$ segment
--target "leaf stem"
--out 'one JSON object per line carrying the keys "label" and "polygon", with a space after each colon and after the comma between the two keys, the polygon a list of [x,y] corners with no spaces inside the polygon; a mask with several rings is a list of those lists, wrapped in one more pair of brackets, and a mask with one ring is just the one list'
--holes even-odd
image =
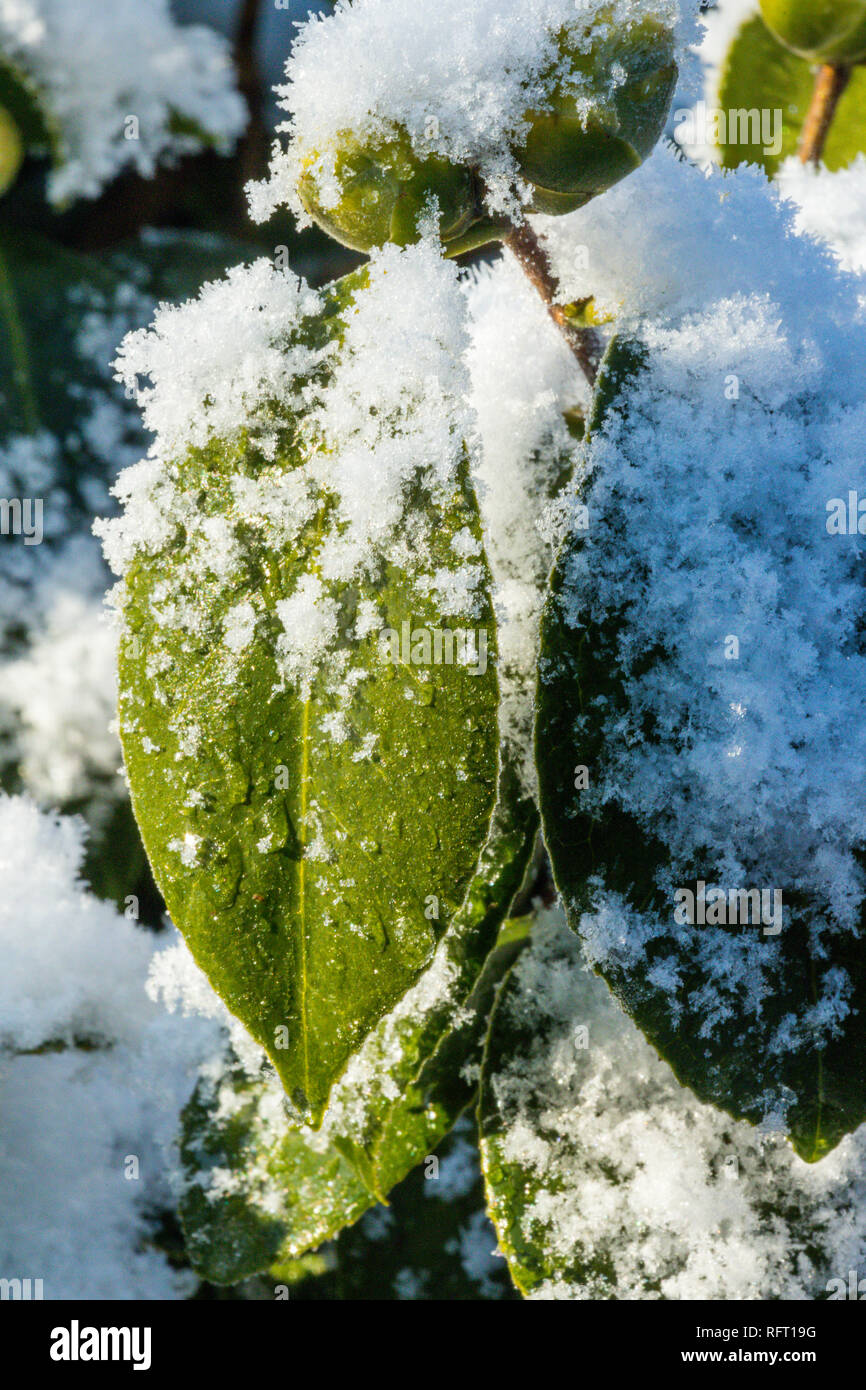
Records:
{"label": "leaf stem", "polygon": [[569,310],[571,306],[561,304],[558,299],[559,288],[546,251],[528,222],[524,221],[521,225],[511,223],[504,242],[545,303],[549,314],[562,333],[579,364],[590,386],[594,385],[603,351],[601,336],[594,329],[579,324]]}
{"label": "leaf stem", "polygon": [[817,71],[812,97],[803,127],[798,148],[799,159],[803,163],[820,164],[830,130],[839,102],[851,79],[853,68],[849,65],[822,64]]}

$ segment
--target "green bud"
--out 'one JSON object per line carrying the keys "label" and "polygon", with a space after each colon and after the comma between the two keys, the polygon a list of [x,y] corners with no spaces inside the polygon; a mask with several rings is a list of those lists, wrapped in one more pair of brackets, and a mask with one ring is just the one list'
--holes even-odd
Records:
{"label": "green bud", "polygon": [[[418,239],[418,222],[434,197],[438,203],[441,239],[446,244],[466,231],[477,217],[475,181],[470,171],[437,156],[418,157],[413,150],[408,134],[401,131],[390,139],[363,143],[347,132],[341,136],[332,167],[324,177],[320,172],[318,155],[309,156],[298,185],[299,197],[310,216],[332,237],[355,250],[366,252],[389,241],[403,246]],[[335,202],[331,192],[334,187],[338,195]]]}
{"label": "green bud", "polygon": [[[602,14],[598,39],[586,53],[574,45],[573,31],[560,37],[560,60],[551,97],[544,110],[526,112],[530,127],[524,143],[514,151],[524,178],[534,187],[531,211],[555,214],[572,212],[637,168],[652,150],[662,132],[677,79],[673,35],[663,24],[650,18],[629,27],[615,28],[606,23]],[[624,81],[611,88],[610,75],[615,65],[624,72]]]}
{"label": "green bud", "polygon": [[0,106],[0,196],[4,193],[14,182],[24,157],[24,146],[17,124],[4,108]]}
{"label": "green bud", "polygon": [[765,23],[771,32],[782,44],[811,62],[843,65],[856,63],[866,58],[866,0],[761,0],[760,8]]}

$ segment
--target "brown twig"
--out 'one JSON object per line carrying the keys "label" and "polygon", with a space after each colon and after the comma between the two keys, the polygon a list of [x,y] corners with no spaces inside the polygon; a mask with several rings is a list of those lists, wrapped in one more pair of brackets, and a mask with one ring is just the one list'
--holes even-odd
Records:
{"label": "brown twig", "polygon": [[565,337],[590,386],[594,384],[603,351],[601,336],[593,329],[577,323],[567,307],[557,301],[559,289],[546,252],[527,221],[520,225],[514,225],[505,237],[504,242],[544,301],[551,317]]}
{"label": "brown twig", "polygon": [[847,87],[852,75],[853,67],[844,65],[822,64],[817,73],[812,97],[800,138],[798,153],[801,162],[819,164],[823,154],[830,128],[839,102]]}

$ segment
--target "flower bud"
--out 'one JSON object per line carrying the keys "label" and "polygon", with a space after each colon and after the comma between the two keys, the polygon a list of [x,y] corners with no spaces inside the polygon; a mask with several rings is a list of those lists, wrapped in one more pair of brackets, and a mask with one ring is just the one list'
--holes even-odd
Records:
{"label": "flower bud", "polygon": [[418,239],[420,220],[434,198],[438,205],[441,237],[444,243],[464,233],[476,218],[476,184],[470,171],[435,155],[420,157],[414,152],[408,136],[402,131],[390,139],[363,143],[351,134],[343,134],[328,166],[318,154],[308,157],[298,185],[299,197],[309,215],[332,237],[355,250],[366,252],[389,241],[403,246]]}
{"label": "flower bud", "polygon": [[578,208],[637,168],[652,150],[662,132],[677,79],[673,35],[660,21],[649,18],[628,27],[613,27],[601,17],[595,21],[599,33],[586,51],[577,44],[571,31],[563,34],[560,41],[560,61],[551,97],[544,110],[527,111],[529,129],[523,144],[514,150],[522,175],[533,188],[530,211],[559,214]]}

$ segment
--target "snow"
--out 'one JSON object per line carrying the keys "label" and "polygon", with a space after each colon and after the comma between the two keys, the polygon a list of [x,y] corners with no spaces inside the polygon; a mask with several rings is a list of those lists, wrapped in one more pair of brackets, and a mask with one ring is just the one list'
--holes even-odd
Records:
{"label": "snow", "polygon": [[[249,266],[230,269],[224,280],[207,283],[196,298],[181,305],[160,304],[150,327],[130,333],[122,342],[115,365],[118,379],[139,403],[146,428],[158,436],[162,456],[168,458],[192,447],[203,447],[211,437],[234,437],[242,426],[254,421],[270,400],[290,404],[295,380],[313,370],[318,356],[302,343],[291,341],[291,332],[302,319],[313,315],[321,308],[320,298],[290,271],[277,269],[264,257]],[[143,385],[138,378],[149,378],[151,385]]]}
{"label": "snow", "polygon": [[802,164],[795,156],[786,160],[778,171],[775,182],[781,195],[797,206],[794,222],[797,231],[817,238],[831,246],[844,269],[861,272],[866,270],[866,156],[860,152],[846,168],[833,171]]}
{"label": "snow", "polygon": [[277,615],[283,627],[283,632],[278,639],[277,648],[282,670],[287,680],[300,689],[302,698],[309,699],[312,679],[322,660],[337,636],[339,611],[337,602],[325,594],[321,580],[317,575],[301,575],[295,594],[276,603]]}
{"label": "snow", "polygon": [[497,631],[501,734],[528,792],[536,785],[531,736],[539,616],[548,572],[552,563],[558,531],[547,526],[549,504],[561,489],[564,474],[575,465],[579,447],[567,429],[562,413],[587,403],[587,385],[560,333],[549,318],[543,302],[509,255],[478,271],[466,282],[471,338],[467,359],[471,376],[471,402],[476,417],[480,446],[474,479],[481,510],[486,554],[492,572]]}
{"label": "snow", "polygon": [[807,340],[812,336],[814,316],[809,306],[822,301],[830,284],[836,284],[835,301],[858,295],[857,280],[834,276],[835,260],[827,249],[823,255],[805,239],[792,236],[795,209],[781,204],[762,171],[750,165],[728,174],[716,168],[704,172],[674,157],[670,150],[660,145],[640,168],[602,197],[566,218],[534,220],[550,248],[564,301],[594,295],[599,313],[613,316],[626,331],[646,318],[672,321],[729,298],[769,294]]}
{"label": "snow", "polygon": [[[30,800],[0,796],[0,865],[4,886],[0,915],[0,1103],[4,1119],[0,1144],[0,1208],[3,1212],[0,1271],[5,1278],[42,1278],[45,1298],[145,1299],[185,1297],[195,1288],[189,1272],[176,1272],[152,1242],[159,1211],[171,1207],[171,1151],[182,1107],[191,1091],[199,1067],[219,1040],[212,1024],[173,1019],[146,998],[144,986],[155,939],[91,895],[79,878],[85,831],[81,821],[41,813]],[[125,1177],[129,1157],[138,1159],[138,1178]]]}
{"label": "snow", "polygon": [[[245,105],[236,91],[227,42],[204,25],[178,27],[171,17],[168,0],[115,0],[107,7],[98,0],[0,0],[0,50],[20,67],[37,88],[52,119],[60,130],[62,161],[49,177],[49,196],[58,205],[79,197],[93,197],[124,168],[131,167],[144,176],[152,176],[159,161],[202,148],[208,138],[223,150],[230,148],[246,124]],[[176,129],[180,122],[193,127],[195,134]]]}
{"label": "snow", "polygon": [[[103,784],[109,802],[121,793],[116,774],[120,759],[119,745],[112,724],[116,693],[116,636],[108,624],[101,599],[84,595],[70,582],[68,587],[57,587],[41,618],[31,613],[29,645],[24,652],[0,664],[0,713],[9,728],[16,754],[18,773],[27,789],[44,805],[63,804],[92,797],[96,784]],[[81,569],[64,576],[69,581],[81,578]],[[39,593],[43,604],[48,597],[48,582]],[[95,559],[92,550],[79,555],[80,560]]]}
{"label": "snow", "polygon": [[[778,1135],[758,1130],[701,1103],[682,1085],[616,1004],[603,982],[589,972],[578,943],[557,908],[538,915],[530,949],[518,959],[504,1015],[533,1030],[530,1051],[509,1060],[491,1079],[504,1124],[495,1159],[519,1165],[528,1194],[516,1217],[525,1240],[538,1241],[553,1271],[532,1293],[534,1299],[810,1300],[827,1293],[828,1280],[866,1271],[864,1220],[866,1213],[866,1126],[850,1136],[820,1164],[804,1164]],[[574,1047],[577,1027],[589,1027],[589,1047]]]}
{"label": "snow", "polygon": [[[586,52],[592,44],[592,26],[625,26],[651,15],[674,27],[680,53],[695,39],[694,4],[672,0],[447,0],[421,9],[410,0],[339,0],[331,16],[313,16],[301,29],[286,67],[286,84],[278,90],[281,106],[292,114],[280,129],[291,137],[287,150],[276,146],[269,181],[251,187],[251,209],[256,220],[265,220],[279,204],[287,203],[303,226],[307,219],[295,190],[302,170],[314,162],[320,187],[334,186],[334,144],[349,132],[362,143],[406,131],[418,156],[437,154],[457,164],[477,167],[487,185],[489,210],[519,214],[522,186],[510,148],[527,131],[526,112],[548,108],[559,64],[558,37],[565,30],[573,46]],[[569,84],[583,108],[604,103],[624,73],[616,66],[595,76],[573,75]]]}

